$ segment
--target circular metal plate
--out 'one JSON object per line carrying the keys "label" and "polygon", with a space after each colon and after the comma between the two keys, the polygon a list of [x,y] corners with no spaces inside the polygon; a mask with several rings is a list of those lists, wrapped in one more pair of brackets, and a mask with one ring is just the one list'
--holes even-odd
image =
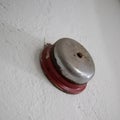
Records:
{"label": "circular metal plate", "polygon": [[67,78],[71,81],[78,84],[83,84],[88,82],[93,76],[95,72],[95,66],[91,56],[88,52],[81,44],[76,41],[72,39],[66,38],[64,38],[59,40],[55,43],[54,48],[54,56],[56,60],[57,64],[60,68],[61,74]]}

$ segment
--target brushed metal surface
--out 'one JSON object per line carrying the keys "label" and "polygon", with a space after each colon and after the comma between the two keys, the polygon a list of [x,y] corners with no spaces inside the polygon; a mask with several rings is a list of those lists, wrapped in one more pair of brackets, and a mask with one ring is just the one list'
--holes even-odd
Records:
{"label": "brushed metal surface", "polygon": [[69,38],[64,38],[59,40],[55,43],[54,50],[54,55],[57,63],[60,68],[62,74],[67,78],[73,82],[78,83],[76,84],[81,84],[86,83],[92,78],[95,72],[95,66],[92,58],[88,51],[84,48],[81,44],[74,40]]}

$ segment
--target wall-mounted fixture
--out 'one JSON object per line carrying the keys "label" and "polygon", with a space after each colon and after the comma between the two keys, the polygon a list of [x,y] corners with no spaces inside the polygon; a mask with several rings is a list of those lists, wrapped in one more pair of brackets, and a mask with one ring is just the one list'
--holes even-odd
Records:
{"label": "wall-mounted fixture", "polygon": [[44,72],[47,77],[53,84],[54,85],[61,90],[67,93],[74,94],[75,94],[79,93],[85,89],[89,80],[94,76],[95,70],[95,66],[93,60],[91,56],[88,52],[81,44],[74,40],[69,38],[63,38],[61,39],[60,39],[52,45],[53,44],[46,44],[43,50],[42,55],[40,59],[41,65]]}

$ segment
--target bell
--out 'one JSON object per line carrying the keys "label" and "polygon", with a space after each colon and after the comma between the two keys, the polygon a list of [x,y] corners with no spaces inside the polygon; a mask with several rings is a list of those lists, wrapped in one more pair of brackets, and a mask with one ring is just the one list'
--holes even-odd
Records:
{"label": "bell", "polygon": [[56,41],[53,45],[51,44],[46,44],[43,50],[40,60],[41,65],[44,72],[47,77],[51,82],[54,85],[61,90],[67,93],[74,94],[76,94],[82,92],[86,87],[89,80],[94,76],[95,70],[95,66],[92,58],[88,51],[78,42],[72,39],[68,38],[63,38]]}

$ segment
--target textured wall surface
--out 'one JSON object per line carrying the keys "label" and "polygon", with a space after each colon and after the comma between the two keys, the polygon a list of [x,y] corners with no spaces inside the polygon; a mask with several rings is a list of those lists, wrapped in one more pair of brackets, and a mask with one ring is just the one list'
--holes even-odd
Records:
{"label": "textured wall surface", "polygon": [[[0,120],[120,120],[120,86],[119,88],[120,80],[119,76],[120,72],[120,46],[120,0],[0,0]],[[41,69],[39,62],[39,54],[43,48],[44,44],[48,42],[54,43],[58,39],[64,37],[70,37],[77,40],[86,47],[91,54],[95,62],[96,68],[96,73],[93,79],[89,82],[88,86],[85,91],[80,94],[76,95],[69,95],[62,92],[55,88],[47,79],[44,75]]]}

